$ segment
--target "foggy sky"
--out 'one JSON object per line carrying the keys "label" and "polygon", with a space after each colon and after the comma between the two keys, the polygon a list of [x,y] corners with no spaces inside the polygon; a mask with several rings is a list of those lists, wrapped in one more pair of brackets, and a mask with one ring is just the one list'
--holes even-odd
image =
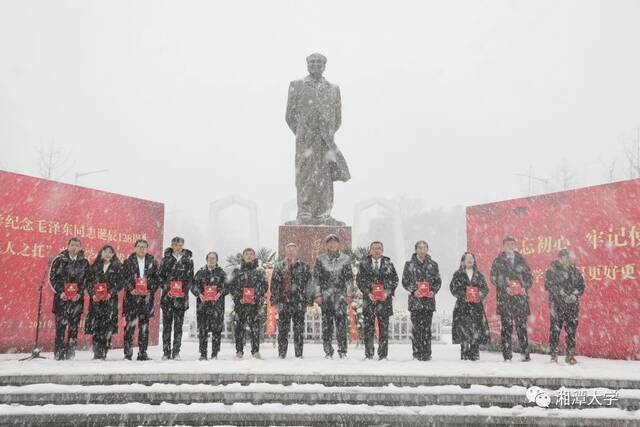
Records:
{"label": "foggy sky", "polygon": [[515,175],[534,167],[536,175],[550,177],[565,156],[581,186],[605,181],[604,161],[620,153],[620,137],[640,123],[640,1],[470,1],[442,2],[180,1],[4,1],[0,2],[0,167],[37,176],[37,147],[52,143],[68,152],[74,164],[62,181],[73,182],[73,173],[108,168],[108,173],[79,178],[80,185],[165,202],[168,215],[178,215],[206,229],[208,203],[233,193],[258,202],[262,245],[275,247],[282,204],[295,197],[293,161],[295,140],[284,120],[288,83],[306,75],[305,55],[317,51],[329,57],[325,77],[342,88],[343,124],[335,139],[349,163],[353,180],[336,184],[334,217],[351,223],[354,203],[372,196],[391,198],[399,194],[422,199],[429,208],[482,203],[522,195],[523,181]]}

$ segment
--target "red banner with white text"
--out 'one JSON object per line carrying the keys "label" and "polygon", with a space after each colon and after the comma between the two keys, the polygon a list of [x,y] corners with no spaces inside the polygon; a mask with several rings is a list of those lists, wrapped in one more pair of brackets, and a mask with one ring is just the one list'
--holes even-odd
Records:
{"label": "red banner with white text", "polygon": [[[108,244],[114,247],[121,262],[132,253],[135,240],[143,238],[149,241],[149,252],[160,261],[164,213],[164,204],[8,172],[0,171],[0,352],[26,352],[33,348],[37,315],[38,285],[46,271],[49,257],[54,257],[66,247],[69,238],[76,236],[81,239],[86,258],[92,264],[101,246]],[[40,335],[40,347],[47,351],[53,348],[55,329],[52,307],[53,293],[47,278],[43,291],[43,299]],[[119,305],[119,333],[113,336],[112,343],[116,348],[123,345],[122,295],[121,291]],[[159,309],[150,324],[150,346],[158,343],[159,324]],[[83,334],[83,324],[88,306],[87,298],[78,336],[80,346],[88,346],[91,337]]]}
{"label": "red banner with white text", "polygon": [[[517,240],[517,250],[524,255],[533,272],[534,282],[529,294],[531,313],[528,324],[530,342],[543,346],[549,345],[549,316],[548,295],[544,287],[544,274],[550,263],[557,258],[558,249],[566,248],[575,253],[577,265],[585,276],[586,290],[580,301],[580,311],[577,338],[577,353],[587,356],[639,360],[640,354],[640,178],[609,184],[532,197],[467,207],[467,234],[469,250],[476,254],[479,266],[489,282],[490,265],[502,247],[502,240],[505,235],[513,235]],[[496,314],[496,288],[490,285],[490,293],[485,306],[491,327],[493,340],[499,342],[499,318]],[[561,348],[564,348],[564,331],[561,337]]]}

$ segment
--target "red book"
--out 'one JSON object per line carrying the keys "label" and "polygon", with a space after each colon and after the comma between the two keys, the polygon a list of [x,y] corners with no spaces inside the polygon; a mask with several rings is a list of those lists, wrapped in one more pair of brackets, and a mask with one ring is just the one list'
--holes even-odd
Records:
{"label": "red book", "polygon": [[170,281],[169,286],[169,291],[168,295],[173,298],[183,298],[184,296],[183,285],[182,281]]}
{"label": "red book", "polygon": [[384,301],[386,298],[385,292],[383,284],[373,284],[371,288],[371,291],[372,297],[374,301]]}
{"label": "red book", "polygon": [[519,281],[514,280],[510,280],[507,284],[507,293],[511,296],[525,295],[525,291]]}
{"label": "red book", "polygon": [[241,303],[244,304],[255,304],[255,292],[254,288],[250,287],[244,287],[242,292],[242,296]]}
{"label": "red book", "polygon": [[430,282],[426,281],[420,281],[422,282],[417,282],[417,289],[415,292],[415,296],[419,298],[429,298],[433,297],[433,293],[430,288]]}
{"label": "red book", "polygon": [[479,292],[478,288],[474,286],[466,286],[466,293],[465,298],[466,302],[471,303],[477,303],[480,301]]}
{"label": "red book", "polygon": [[108,288],[106,283],[96,283],[94,286],[94,299],[100,301],[105,301],[109,299],[109,297]]}
{"label": "red book", "polygon": [[138,277],[135,281],[135,288],[136,294],[141,296],[145,296],[149,294],[147,279],[146,278]]}
{"label": "red book", "polygon": [[218,291],[218,287],[214,285],[206,285],[204,286],[203,295],[203,299],[206,301],[216,301],[217,299]]}
{"label": "red book", "polygon": [[64,290],[63,292],[67,300],[75,300],[78,295],[78,284],[76,283],[65,283],[64,286]]}

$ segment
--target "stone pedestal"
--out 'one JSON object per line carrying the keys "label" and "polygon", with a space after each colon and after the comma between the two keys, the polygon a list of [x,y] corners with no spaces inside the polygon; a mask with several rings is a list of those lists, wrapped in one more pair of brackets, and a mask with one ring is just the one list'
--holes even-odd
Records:
{"label": "stone pedestal", "polygon": [[290,242],[296,243],[299,248],[299,258],[305,261],[313,268],[317,256],[324,251],[324,242],[326,237],[330,234],[336,234],[340,239],[342,249],[351,248],[352,234],[352,230],[350,226],[301,225],[281,225],[279,228],[279,236],[278,253],[281,259],[283,257],[286,244]]}

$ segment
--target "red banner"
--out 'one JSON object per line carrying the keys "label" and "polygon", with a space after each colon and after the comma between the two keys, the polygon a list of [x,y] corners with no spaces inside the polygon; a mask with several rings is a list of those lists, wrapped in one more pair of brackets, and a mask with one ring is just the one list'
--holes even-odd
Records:
{"label": "red banner", "polygon": [[[549,337],[549,316],[548,295],[544,287],[544,274],[550,263],[557,258],[558,249],[566,248],[575,252],[577,265],[585,276],[586,290],[580,301],[580,312],[577,340],[577,353],[588,356],[639,360],[640,353],[640,179],[627,181],[520,199],[475,206],[467,208],[467,237],[469,250],[477,255],[479,267],[488,279],[491,263],[502,247],[502,237],[512,234],[517,240],[517,248],[525,257],[533,272],[534,282],[529,294],[531,313],[528,324],[530,343],[547,346]],[[499,343],[499,318],[496,314],[496,289],[490,285],[490,295],[485,304],[494,340]],[[561,346],[564,346],[564,332],[561,337]]]}
{"label": "red banner", "polygon": [[270,267],[265,270],[268,285],[266,297],[266,309],[267,311],[266,316],[265,335],[271,337],[276,335],[277,323],[277,312],[276,307],[273,307],[270,302],[271,300],[271,285],[273,273],[273,268]]}
{"label": "red banner", "polygon": [[[68,239],[74,236],[80,237],[85,255],[91,264],[101,246],[108,244],[113,245],[121,262],[132,253],[135,240],[143,238],[149,241],[149,250],[158,260],[162,250],[162,239],[164,208],[163,204],[42,179],[0,171],[0,352],[26,352],[33,348],[37,315],[38,285],[46,270],[48,257],[54,257],[66,247]],[[45,350],[52,350],[55,328],[52,310],[53,292],[47,280],[43,289],[43,299],[40,335],[40,347]],[[118,334],[113,336],[113,346],[123,346],[124,323],[122,316],[122,291],[119,303],[120,326]],[[150,324],[150,346],[158,343],[159,324],[159,309]],[[80,346],[89,345],[91,337],[83,334],[83,314],[78,337]],[[88,298],[85,302],[85,314],[88,307]]]}

